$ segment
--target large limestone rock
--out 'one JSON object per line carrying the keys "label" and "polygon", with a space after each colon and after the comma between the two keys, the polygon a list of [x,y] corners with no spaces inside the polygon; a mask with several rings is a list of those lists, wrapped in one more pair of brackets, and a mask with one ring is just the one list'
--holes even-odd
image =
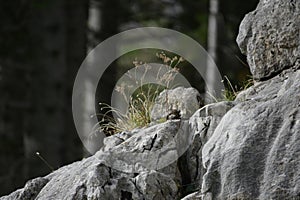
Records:
{"label": "large limestone rock", "polygon": [[263,80],[240,94],[236,99],[237,105],[226,113],[210,138],[204,146],[202,152],[203,167],[206,171],[203,177],[201,192],[192,194],[196,200],[200,195],[202,199],[300,199],[300,94],[299,31],[300,1],[271,0],[261,0],[256,10],[246,16],[241,25],[238,41],[242,51],[246,54],[253,76],[258,80]]}
{"label": "large limestone rock", "polygon": [[262,80],[274,76],[284,69],[294,66],[300,61],[300,4],[299,0],[261,0],[256,10],[246,15],[240,26],[240,31],[237,38],[237,42],[242,52],[247,56],[247,60],[254,78],[258,80]]}
{"label": "large limestone rock", "polygon": [[300,199],[300,84],[300,71],[288,70],[270,80],[259,83],[238,96],[237,100],[241,101],[226,114],[216,128],[213,134],[204,146],[202,153],[203,165],[207,172],[203,177],[202,189],[205,199]]}

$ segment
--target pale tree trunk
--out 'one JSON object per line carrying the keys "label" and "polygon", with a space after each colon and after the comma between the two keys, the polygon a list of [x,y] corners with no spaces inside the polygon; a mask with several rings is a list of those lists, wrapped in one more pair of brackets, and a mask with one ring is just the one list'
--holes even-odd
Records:
{"label": "pale tree trunk", "polygon": [[[82,139],[87,146],[91,152],[86,151],[86,155],[99,149],[101,145],[101,139],[104,135],[97,132],[93,133],[93,127],[96,125],[92,123],[91,117],[95,117],[93,111],[96,106],[96,112],[100,112],[99,108],[98,103],[110,103],[110,98],[112,90],[114,86],[116,75],[116,69],[111,66],[108,69],[103,75],[102,77],[96,77],[92,72],[98,67],[109,67],[107,66],[98,66],[94,64],[94,60],[93,56],[100,56],[98,55],[90,54],[87,66],[87,76],[83,83],[84,91],[81,108],[82,112],[81,121],[79,127],[82,134]],[[120,15],[121,9],[119,9],[121,2],[120,0],[90,0],[89,10],[88,25],[88,39],[87,52],[90,53],[96,46],[109,37],[114,35],[114,34],[118,33],[120,24]],[[96,79],[100,78],[100,86],[98,85],[99,89],[95,95],[93,92],[96,86],[92,84],[93,80],[98,80]]]}
{"label": "pale tree trunk", "polygon": [[[94,87],[97,87],[92,84],[92,80],[94,79],[93,74],[88,72],[92,71],[94,67],[98,67],[93,65],[94,61],[94,57],[90,56],[88,61],[88,65],[84,67],[88,67],[86,76],[84,82],[82,83],[84,88],[84,93],[81,106],[82,113],[81,118],[79,126],[78,127],[82,130],[78,130],[83,134],[82,139],[85,144],[93,145],[92,136],[92,129],[95,124],[92,124],[91,117],[98,117],[93,115],[93,111],[96,105],[94,103],[95,94],[93,94]],[[88,32],[87,53],[90,53],[93,49],[99,42],[97,35],[100,30],[100,25],[101,21],[100,20],[101,16],[100,5],[98,1],[91,0],[89,5],[88,12]],[[90,153],[84,147],[84,153],[86,156]],[[93,149],[98,147],[90,147],[87,149]],[[87,141],[91,140],[91,142]]]}
{"label": "pale tree trunk", "polygon": [[[217,52],[218,46],[218,24],[219,4],[219,0],[210,0],[209,18],[208,25],[208,52],[209,54],[217,65],[218,65],[218,56]],[[211,99],[211,96],[218,98],[216,92],[218,83],[215,81],[218,81],[217,74],[218,73],[214,67],[214,63],[208,61],[207,64],[206,74],[207,78],[207,84],[211,89],[210,94],[207,94],[208,99]]]}

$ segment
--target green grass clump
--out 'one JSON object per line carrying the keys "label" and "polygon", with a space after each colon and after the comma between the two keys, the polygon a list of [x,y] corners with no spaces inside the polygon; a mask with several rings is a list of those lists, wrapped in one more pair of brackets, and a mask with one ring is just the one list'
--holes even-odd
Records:
{"label": "green grass clump", "polygon": [[225,82],[226,80],[225,86],[225,90],[223,92],[223,99],[221,100],[230,101],[234,101],[239,93],[244,90],[245,90],[250,87],[254,84],[254,82],[253,78],[249,76],[246,80],[242,82],[240,87],[236,86],[234,88],[230,81],[228,77],[226,76],[224,76],[224,78],[223,82]]}

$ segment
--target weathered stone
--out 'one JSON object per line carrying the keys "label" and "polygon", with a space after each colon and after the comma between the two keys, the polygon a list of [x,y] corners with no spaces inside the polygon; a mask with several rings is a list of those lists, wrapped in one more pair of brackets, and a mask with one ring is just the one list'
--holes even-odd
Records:
{"label": "weathered stone", "polygon": [[[182,122],[178,119],[139,130],[133,130],[134,134],[128,133],[128,137],[123,134],[109,137],[105,140],[105,147],[95,154],[95,155],[83,160],[61,168],[55,171],[44,178],[39,178],[28,182],[23,189],[17,191],[8,196],[0,198],[2,200],[12,199],[16,200],[39,199],[43,200],[54,199],[154,199],[178,199],[180,194],[178,186],[181,184],[180,174],[176,164],[178,153],[176,146],[167,146],[175,138],[180,127],[184,129],[184,125],[180,126]],[[166,161],[164,154],[171,157],[173,161],[167,164],[159,162]],[[160,153],[159,151],[163,146],[167,147]],[[152,171],[151,167],[155,168]],[[188,133],[182,132],[186,135]]]}
{"label": "weathered stone", "polygon": [[124,132],[118,133],[114,135],[104,138],[103,142],[104,146],[103,149],[104,151],[108,151],[112,148],[120,144],[129,138],[133,135],[138,132],[138,129],[133,129],[135,130]]}
{"label": "weathered stone", "polygon": [[177,171],[173,167],[169,166],[171,164],[175,162],[179,156],[183,154],[188,147],[187,145],[191,143],[192,135],[188,131],[188,122],[184,120],[174,120],[142,129],[120,144],[106,151],[107,147],[106,147],[95,154],[108,165],[115,169],[129,173],[137,173],[151,169],[157,170],[165,168],[166,166],[170,167],[171,173],[175,173]]}
{"label": "weathered stone", "polygon": [[237,100],[241,101],[224,116],[211,137],[204,146],[202,153],[203,165],[207,171],[203,177],[202,193],[215,199],[300,199],[300,193],[300,151],[300,70],[295,71],[291,69],[267,81],[259,83],[250,88],[238,97]]}
{"label": "weathered stone", "polygon": [[196,89],[192,88],[187,88],[180,87],[173,89],[169,90],[165,90],[156,98],[155,103],[152,109],[151,114],[151,119],[154,121],[159,120],[164,117],[164,120],[167,116],[172,110],[176,110],[180,111],[181,118],[186,119],[187,119],[192,116],[194,112],[198,110],[202,105],[203,104],[202,99],[199,93]]}
{"label": "weathered stone", "polygon": [[165,199],[174,199],[178,198],[178,187],[176,182],[168,176],[165,175],[154,171],[151,171],[147,173],[142,173],[134,179],[137,187],[140,192],[147,195],[145,199],[158,199],[156,200]]}
{"label": "weathered stone", "polygon": [[182,191],[183,195],[196,191],[201,187],[202,180],[205,170],[202,165],[202,147],[211,136],[224,115],[235,105],[235,102],[224,102],[226,101],[207,105],[200,109],[190,118],[189,123],[189,131],[193,136],[193,140],[189,148],[185,154],[179,159],[178,165],[180,169],[182,178]]}
{"label": "weathered stone", "polygon": [[246,16],[241,25],[237,41],[243,53],[247,55],[247,59],[254,78],[264,82],[256,82],[254,86],[240,93],[236,99],[237,105],[226,113],[207,142],[203,147],[202,154],[203,166],[206,170],[203,179],[201,191],[202,199],[291,199],[300,199],[300,143],[300,64],[299,60],[300,50],[300,37],[299,33],[300,19],[300,2],[293,0],[289,1],[279,0],[261,0],[256,10]]}
{"label": "weathered stone", "polygon": [[268,78],[282,71],[282,70],[296,65],[296,62],[300,62],[300,1],[298,0],[261,0],[255,11],[252,12],[246,15],[240,26],[239,34],[237,38],[237,42],[242,52],[247,56],[247,60],[251,70],[254,79],[260,80]]}
{"label": "weathered stone", "polygon": [[207,105],[201,109],[200,109],[191,117],[189,121],[190,123],[191,129],[196,131],[195,135],[199,133],[200,133],[201,140],[203,144],[209,139],[222,118],[230,109],[236,105],[236,102],[224,101]]}

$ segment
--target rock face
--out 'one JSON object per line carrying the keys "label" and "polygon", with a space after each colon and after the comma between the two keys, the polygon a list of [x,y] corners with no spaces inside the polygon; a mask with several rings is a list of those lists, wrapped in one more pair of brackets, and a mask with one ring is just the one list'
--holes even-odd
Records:
{"label": "rock face", "polygon": [[227,101],[208,105],[197,111],[190,119],[189,122],[189,130],[193,136],[193,140],[189,148],[184,155],[180,158],[178,162],[178,166],[182,176],[183,196],[197,190],[201,185],[205,171],[202,164],[202,150],[203,146],[209,139],[212,135],[215,129],[221,120],[224,115],[235,105],[235,102],[225,102]]}
{"label": "rock face", "polygon": [[300,199],[300,84],[300,71],[288,70],[270,80],[259,83],[238,96],[237,101],[241,101],[224,116],[211,137],[204,146],[202,153],[203,165],[206,170],[203,180],[201,192],[205,194],[204,199]]}
{"label": "rock face", "polygon": [[294,66],[300,62],[300,5],[299,0],[261,0],[256,10],[246,15],[240,26],[240,31],[237,38],[237,42],[242,52],[247,55],[247,60],[254,78],[254,79],[261,80],[265,79],[277,74],[284,69]]}
{"label": "rock face", "polygon": [[[300,199],[300,94],[299,31],[300,1],[293,1],[276,0],[272,1],[262,0],[255,11],[247,15],[241,24],[239,36],[237,40],[242,50],[247,56],[254,78],[265,81],[259,82],[239,95],[236,100],[237,105],[226,113],[210,138],[203,147],[202,154],[203,166],[206,172],[202,179],[201,198],[208,199]],[[195,193],[194,197],[199,196],[199,193]]]}
{"label": "rock face", "polygon": [[[241,50],[246,54],[254,77],[258,80],[255,85],[240,93],[234,102],[221,102],[207,105],[198,110],[193,103],[197,103],[198,92],[183,88],[167,91],[158,98],[156,111],[152,114],[154,119],[164,117],[168,113],[158,106],[164,104],[168,92],[178,106],[182,100],[181,106],[174,109],[187,110],[183,114],[183,119],[169,120],[163,123],[125,133],[121,133],[105,138],[104,147],[94,155],[86,159],[61,168],[44,177],[37,178],[28,182],[25,187],[1,198],[1,200],[25,200],[36,199],[47,200],[58,199],[87,200],[100,199],[124,199],[168,200],[179,199],[190,200],[194,199],[209,200],[227,199],[231,200],[300,199],[300,73],[299,50],[299,0],[261,0],[256,10],[246,16],[242,23],[238,40]],[[187,102],[192,102],[190,108]]]}

